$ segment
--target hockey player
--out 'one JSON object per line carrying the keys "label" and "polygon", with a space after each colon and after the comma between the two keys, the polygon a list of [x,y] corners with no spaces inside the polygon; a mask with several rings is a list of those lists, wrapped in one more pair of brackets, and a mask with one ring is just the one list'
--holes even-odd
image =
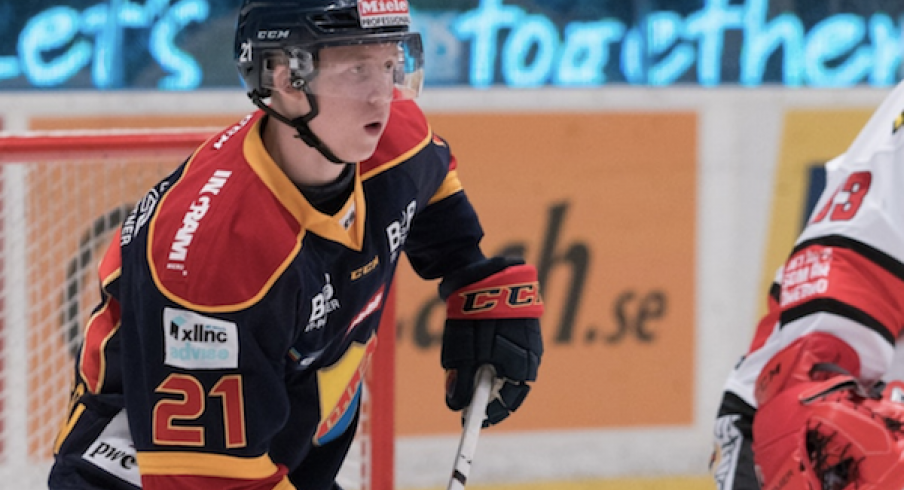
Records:
{"label": "hockey player", "polygon": [[[482,229],[457,176],[455,159],[412,100],[421,88],[423,56],[419,34],[409,32],[408,3],[343,0],[245,0],[239,15],[235,43],[236,64],[258,110],[205,142],[187,161],[147,193],[126,220],[99,267],[103,297],[86,328],[77,364],[71,407],[57,442],[55,464],[49,477],[50,489],[338,489],[335,479],[356,430],[361,376],[375,347],[375,333],[400,254],[404,252],[417,273],[425,279],[441,278],[439,293],[448,303],[440,362],[446,370],[446,403],[457,411],[468,405],[478,365],[493,364],[498,377],[487,423],[499,423],[520,406],[536,378],[543,349],[539,326],[542,309],[535,269],[517,258],[486,258],[479,247]],[[135,448],[115,461],[100,454],[99,447]]]}
{"label": "hockey player", "polygon": [[787,261],[777,274],[769,295],[769,311],[759,324],[748,352],[729,375],[715,425],[715,452],[711,467],[719,490],[889,489],[904,488],[904,405],[891,389],[882,394],[883,381],[901,377],[902,358],[894,353],[904,325],[904,149],[904,84],[900,84],[882,103],[845,153],[826,164],[827,185]]}

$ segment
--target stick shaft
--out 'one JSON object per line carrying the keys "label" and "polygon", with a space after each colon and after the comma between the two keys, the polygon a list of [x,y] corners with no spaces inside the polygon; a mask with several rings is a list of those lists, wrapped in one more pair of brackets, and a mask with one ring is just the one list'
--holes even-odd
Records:
{"label": "stick shaft", "polygon": [[471,403],[465,410],[462,433],[452,473],[447,490],[463,490],[465,486],[475,452],[481,428],[486,417],[486,409],[490,396],[495,375],[493,367],[489,365],[479,367],[476,377],[475,388]]}

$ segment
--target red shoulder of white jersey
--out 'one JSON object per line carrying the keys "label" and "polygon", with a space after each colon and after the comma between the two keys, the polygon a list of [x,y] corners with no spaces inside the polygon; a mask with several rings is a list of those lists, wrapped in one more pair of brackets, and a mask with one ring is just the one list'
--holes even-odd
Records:
{"label": "red shoulder of white jersey", "polygon": [[434,138],[432,131],[425,116],[417,104],[410,100],[394,101],[391,105],[391,111],[387,126],[373,155],[367,160],[361,163],[360,171],[363,176],[376,171],[391,167],[406,160],[426,147]]}
{"label": "red shoulder of white jersey", "polygon": [[783,309],[782,318],[784,324],[813,310],[814,301],[819,301],[823,310],[854,320],[877,332],[892,344],[899,335],[904,324],[904,230],[904,194],[899,190],[904,178],[904,129],[901,124],[904,111],[904,86],[899,85],[875,112],[846,152],[826,165],[827,177],[826,187],[784,268],[779,301]]}
{"label": "red shoulder of white jersey", "polygon": [[258,130],[261,113],[256,112],[206,142],[186,164],[181,175],[164,195],[149,225],[147,260],[158,288],[170,299],[201,311],[222,311],[243,308],[259,300],[297,253],[303,228],[300,210],[305,202],[300,193],[264,151]]}
{"label": "red shoulder of white jersey", "polygon": [[900,361],[894,354],[904,332],[904,194],[900,190],[904,175],[904,83],[900,83],[885,99],[858,134],[846,152],[826,164],[826,186],[789,256],[777,275],[769,296],[769,311],[760,323],[747,355],[735,368],[725,387],[755,407],[754,387],[760,372],[771,358],[795,340],[811,333],[831,334],[856,351],[859,363],[859,376],[865,380],[874,381],[887,375]]}
{"label": "red shoulder of white jersey", "polygon": [[[826,164],[826,186],[773,287],[770,312],[760,325],[750,351],[766,346],[768,350],[777,351],[784,345],[768,345],[770,338],[780,343],[813,332],[830,333],[855,348],[862,364],[861,375],[874,380],[886,372],[897,340],[904,332],[904,232],[904,194],[899,189],[904,177],[904,85],[899,85],[873,114],[846,152]],[[781,329],[783,336],[770,337],[772,328]]]}

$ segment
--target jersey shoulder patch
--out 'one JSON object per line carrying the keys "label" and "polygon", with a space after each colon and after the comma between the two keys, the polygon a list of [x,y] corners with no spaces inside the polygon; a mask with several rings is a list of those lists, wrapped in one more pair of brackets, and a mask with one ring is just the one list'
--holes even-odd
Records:
{"label": "jersey shoulder patch", "polygon": [[[248,124],[229,136],[229,142],[208,145],[198,151],[188,163],[182,175],[163,197],[149,228],[147,258],[154,281],[161,292],[175,302],[202,311],[229,311],[246,307],[259,301],[297,254],[302,228],[297,219],[255,172],[244,157],[243,142],[250,128],[258,124]],[[217,137],[212,142],[222,142]]]}

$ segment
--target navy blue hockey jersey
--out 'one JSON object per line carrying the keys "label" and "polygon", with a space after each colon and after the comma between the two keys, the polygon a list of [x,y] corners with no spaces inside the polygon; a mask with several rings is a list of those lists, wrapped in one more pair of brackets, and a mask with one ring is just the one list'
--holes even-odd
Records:
{"label": "navy blue hockey jersey", "polygon": [[124,223],[100,267],[105,299],[90,320],[77,366],[77,382],[70,419],[62,431],[54,473],[72,466],[138,484],[135,464],[126,470],[88,457],[103,437],[133,438],[142,486],[151,489],[331,488],[354,432],[362,378],[375,345],[375,333],[399,256],[403,251],[422,278],[437,278],[483,257],[478,246],[482,232],[476,215],[462,190],[449,147],[432,130],[414,102],[394,102],[388,126],[372,159],[358,164],[352,193],[340,210],[330,216],[316,210],[266,153],[260,137],[261,112],[254,113],[206,142],[183,165],[147,193]]}

